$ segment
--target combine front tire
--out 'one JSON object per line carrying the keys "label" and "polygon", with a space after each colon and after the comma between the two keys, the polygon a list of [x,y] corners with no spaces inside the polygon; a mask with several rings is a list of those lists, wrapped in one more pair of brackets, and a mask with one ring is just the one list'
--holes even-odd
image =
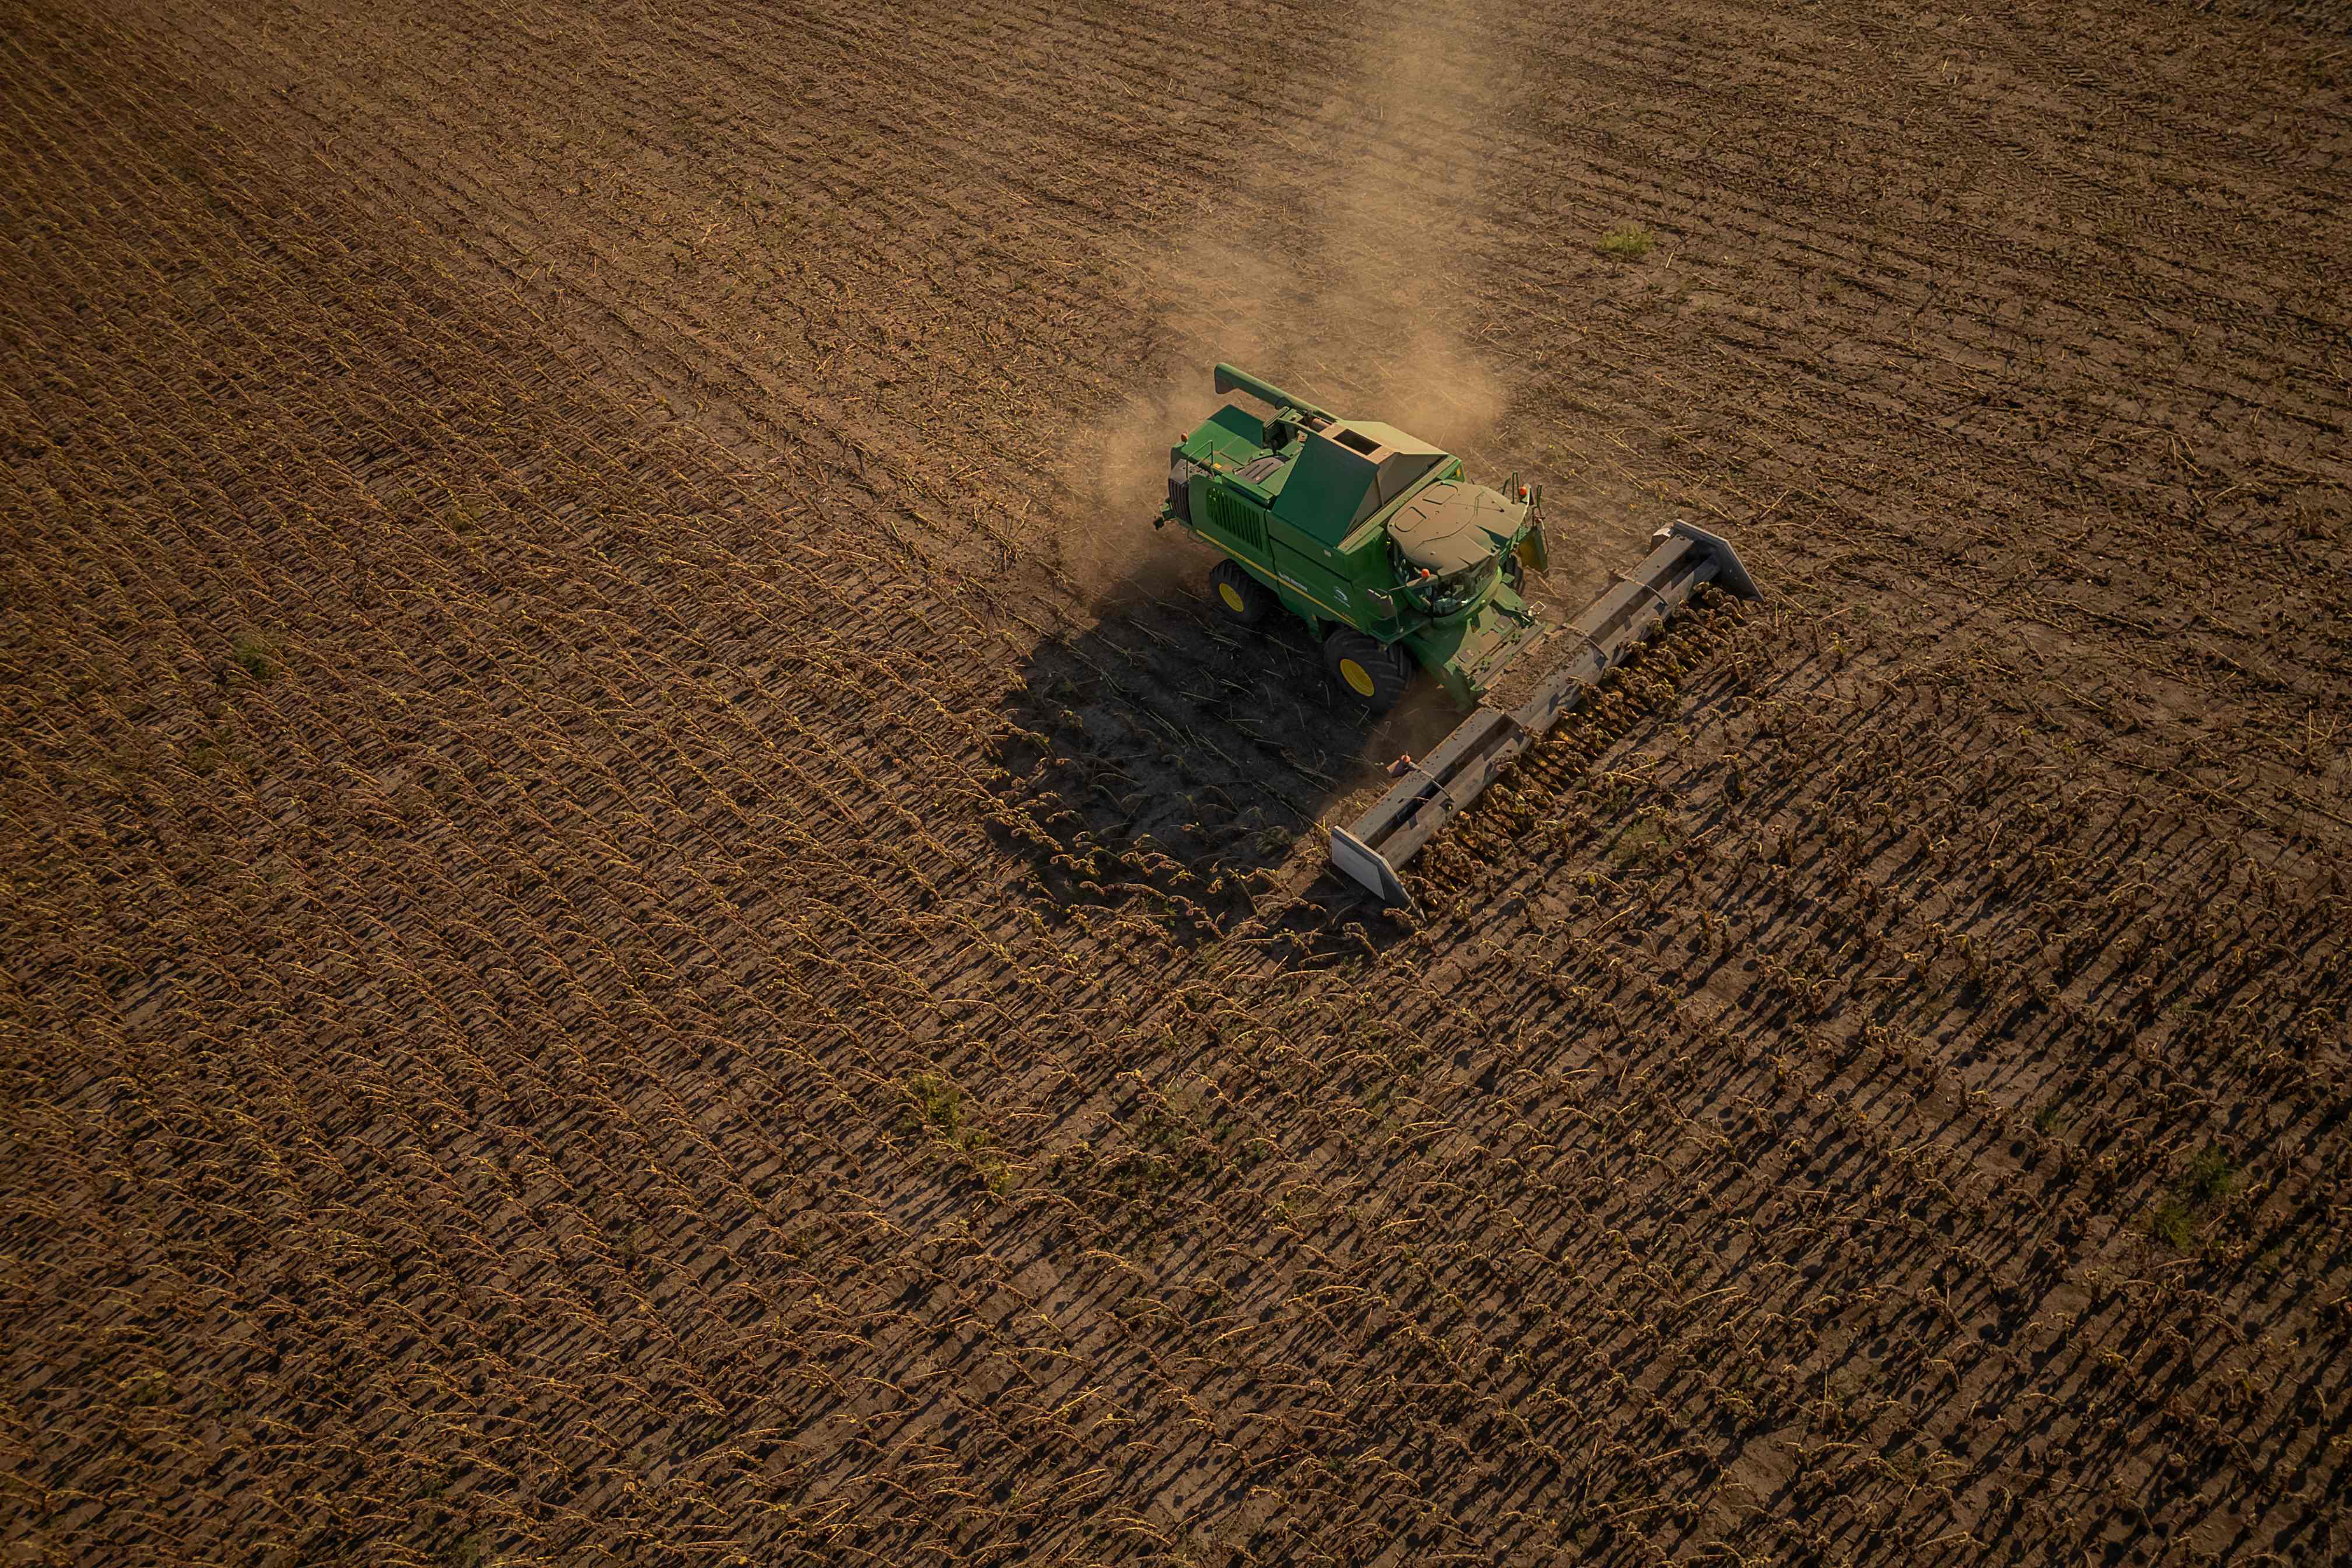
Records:
{"label": "combine front tire", "polygon": [[1344,627],[1333,633],[1324,644],[1324,663],[1345,696],[1376,712],[1387,710],[1401,699],[1410,682],[1412,668],[1410,657],[1402,645],[1384,646],[1362,633]]}
{"label": "combine front tire", "polygon": [[1218,610],[1228,620],[1244,626],[1258,626],[1278,606],[1274,595],[1260,582],[1233,560],[1222,561],[1211,573],[1212,595]]}

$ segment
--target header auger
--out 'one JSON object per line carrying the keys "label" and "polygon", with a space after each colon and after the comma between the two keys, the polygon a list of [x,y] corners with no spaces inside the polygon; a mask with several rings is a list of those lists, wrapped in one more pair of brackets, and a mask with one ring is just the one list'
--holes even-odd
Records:
{"label": "header auger", "polygon": [[[1385,710],[1404,693],[1416,666],[1434,676],[1468,716],[1423,763],[1413,765],[1369,813],[1330,836],[1333,866],[1388,902],[1410,903],[1398,868],[1706,581],[1750,599],[1758,592],[1729,542],[1681,522],[1660,531],[1643,563],[1563,628],[1538,618],[1521,594],[1526,574],[1548,566],[1539,485],[1496,490],[1466,481],[1460,459],[1390,425],[1342,417],[1223,363],[1213,374],[1218,393],[1240,391],[1275,410],[1264,418],[1227,403],[1172,448],[1168,500],[1154,525],[1178,523],[1224,555],[1211,574],[1216,605],[1233,621],[1255,626],[1279,608],[1301,618],[1320,637],[1334,686],[1371,710]],[[1562,662],[1508,712],[1484,701],[1497,678],[1531,650],[1564,645]]]}

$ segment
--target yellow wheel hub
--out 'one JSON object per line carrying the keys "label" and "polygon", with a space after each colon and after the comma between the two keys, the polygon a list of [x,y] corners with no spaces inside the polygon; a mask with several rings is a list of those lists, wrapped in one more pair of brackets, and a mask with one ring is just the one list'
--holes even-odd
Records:
{"label": "yellow wheel hub", "polygon": [[1376,695],[1376,685],[1369,671],[1355,659],[1343,658],[1339,662],[1339,673],[1349,687],[1360,697],[1370,698]]}
{"label": "yellow wheel hub", "polygon": [[1247,605],[1241,593],[1231,583],[1220,583],[1219,591],[1223,601],[1229,609],[1237,614],[1245,613]]}

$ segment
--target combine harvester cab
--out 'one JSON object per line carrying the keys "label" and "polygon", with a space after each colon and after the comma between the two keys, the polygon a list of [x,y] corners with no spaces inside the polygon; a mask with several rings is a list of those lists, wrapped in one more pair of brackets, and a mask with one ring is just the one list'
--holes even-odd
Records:
{"label": "combine harvester cab", "polygon": [[[1255,626],[1279,607],[1303,619],[1320,637],[1334,684],[1376,711],[1401,698],[1416,665],[1433,674],[1469,716],[1357,822],[1331,830],[1331,863],[1387,903],[1412,904],[1398,872],[1412,855],[1707,581],[1745,598],[1758,592],[1728,541],[1680,521],[1656,533],[1650,556],[1563,628],[1540,620],[1519,592],[1526,574],[1548,565],[1539,494],[1513,480],[1505,493],[1466,481],[1460,459],[1384,423],[1345,419],[1223,363],[1214,369],[1217,393],[1242,391],[1276,410],[1265,419],[1228,403],[1172,448],[1168,500],[1154,525],[1179,524],[1225,556],[1211,573],[1214,600],[1232,621]],[[1509,711],[1483,701],[1494,683],[1524,655],[1565,645],[1565,659]]]}

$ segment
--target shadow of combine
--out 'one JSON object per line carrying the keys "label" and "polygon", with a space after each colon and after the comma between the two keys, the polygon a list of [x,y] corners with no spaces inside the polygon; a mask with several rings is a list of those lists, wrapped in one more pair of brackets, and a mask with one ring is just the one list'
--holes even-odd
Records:
{"label": "shadow of combine", "polygon": [[1031,856],[1042,897],[1054,905],[1138,906],[1187,940],[1213,940],[1261,914],[1280,893],[1315,886],[1308,910],[1328,910],[1330,923],[1367,918],[1379,906],[1326,871],[1323,820],[1344,816],[1387,786],[1385,764],[1401,752],[1420,753],[1437,742],[1460,718],[1433,682],[1421,681],[1394,711],[1374,718],[1334,690],[1307,629],[1286,620],[1252,630],[1228,626],[1190,584],[1117,605],[1085,631],[1040,641],[1005,700],[996,756],[1013,810],[998,828],[1002,840]]}

